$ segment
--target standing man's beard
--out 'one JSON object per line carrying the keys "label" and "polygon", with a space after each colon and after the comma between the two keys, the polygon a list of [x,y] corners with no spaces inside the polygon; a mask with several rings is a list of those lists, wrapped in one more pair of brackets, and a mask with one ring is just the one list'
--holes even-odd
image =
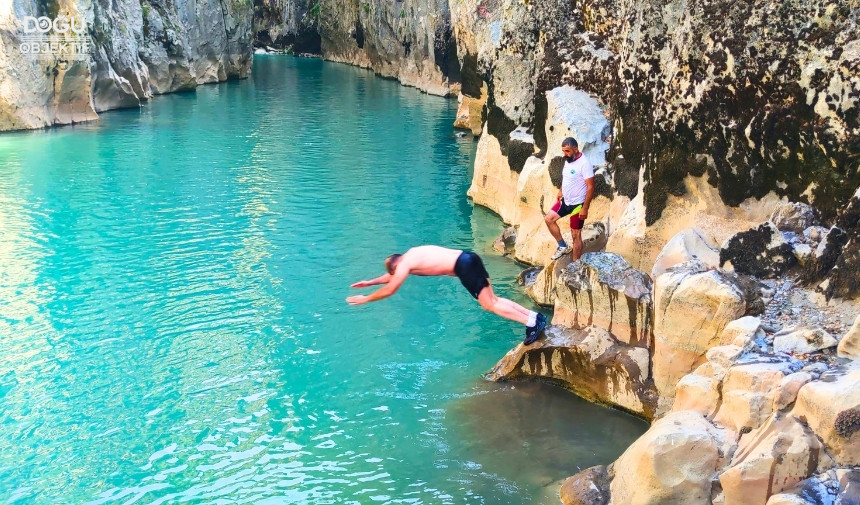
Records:
{"label": "standing man's beard", "polygon": [[574,157],[572,156],[564,156],[564,161],[569,163],[575,161]]}

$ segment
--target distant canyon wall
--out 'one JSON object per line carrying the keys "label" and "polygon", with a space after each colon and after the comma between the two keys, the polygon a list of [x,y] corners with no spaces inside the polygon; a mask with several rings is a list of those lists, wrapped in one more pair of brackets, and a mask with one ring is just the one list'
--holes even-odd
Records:
{"label": "distant canyon wall", "polygon": [[[251,25],[253,10],[251,0],[13,0],[0,6],[0,130],[29,129],[96,119],[98,112],[117,108],[136,107],[153,95],[191,89],[200,84],[246,77],[250,72],[252,55]],[[26,16],[54,19],[63,16],[86,22],[86,35],[91,43],[87,57],[77,60],[61,55],[32,58],[21,52],[20,45],[25,40],[24,21]]]}
{"label": "distant canyon wall", "polygon": [[416,87],[431,94],[444,95],[456,94],[459,90],[461,64],[457,55],[448,0],[257,0],[255,22],[256,44],[296,53],[320,53],[325,59],[372,69],[381,76],[398,79],[403,84]]}

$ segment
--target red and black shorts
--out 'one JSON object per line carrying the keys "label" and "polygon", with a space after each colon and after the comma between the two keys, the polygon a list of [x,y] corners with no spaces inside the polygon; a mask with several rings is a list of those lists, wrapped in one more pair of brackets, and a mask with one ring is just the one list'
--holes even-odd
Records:
{"label": "red and black shorts", "polygon": [[557,213],[560,217],[564,217],[570,214],[570,229],[582,229],[584,224],[584,220],[581,220],[579,216],[583,204],[581,203],[573,205],[569,205],[565,203],[563,198],[560,198],[552,208],[553,212]]}

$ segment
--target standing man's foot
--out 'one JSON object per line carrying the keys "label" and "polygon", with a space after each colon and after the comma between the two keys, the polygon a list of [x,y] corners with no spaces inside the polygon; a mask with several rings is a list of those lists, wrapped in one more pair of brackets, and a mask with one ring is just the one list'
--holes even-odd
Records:
{"label": "standing man's foot", "polygon": [[526,337],[523,342],[524,345],[529,345],[537,340],[541,332],[545,329],[547,325],[546,316],[540,313],[539,312],[535,326],[529,327],[526,328]]}
{"label": "standing man's foot", "polygon": [[570,246],[564,245],[566,246],[559,246],[553,255],[551,256],[551,260],[556,260],[558,259],[565,254],[570,252],[571,250]]}

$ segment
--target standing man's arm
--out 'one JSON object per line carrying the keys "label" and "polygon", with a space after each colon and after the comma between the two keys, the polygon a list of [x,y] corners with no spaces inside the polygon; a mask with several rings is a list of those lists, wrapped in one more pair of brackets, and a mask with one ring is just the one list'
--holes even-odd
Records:
{"label": "standing man's arm", "polygon": [[581,210],[579,214],[580,219],[584,220],[587,218],[589,206],[591,202],[594,193],[595,185],[594,180],[594,176],[590,178],[584,179],[587,189],[586,197]]}
{"label": "standing man's arm", "polygon": [[395,293],[403,283],[409,274],[410,268],[401,261],[394,273],[390,277],[385,285],[370,295],[362,295],[350,296],[345,300],[351,305],[358,305],[379,300],[388,297]]}

